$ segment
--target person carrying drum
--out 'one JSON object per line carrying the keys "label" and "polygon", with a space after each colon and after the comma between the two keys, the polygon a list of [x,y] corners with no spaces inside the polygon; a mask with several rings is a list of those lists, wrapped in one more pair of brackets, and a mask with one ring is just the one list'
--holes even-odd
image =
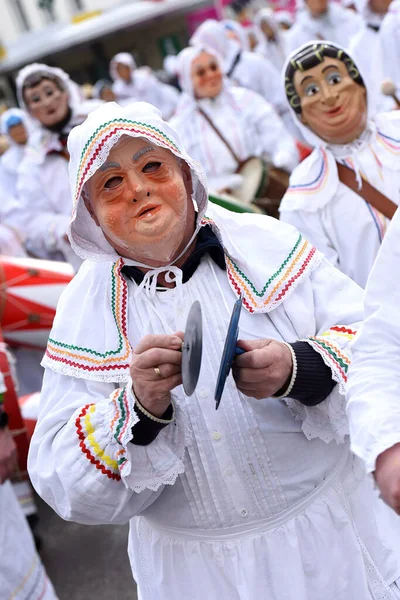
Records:
{"label": "person carrying drum", "polygon": [[[265,216],[233,213],[207,204],[207,183],[202,167],[187,154],[176,132],[153,106],[141,102],[123,108],[108,102],[70,133],[69,143],[74,209],[69,233],[72,247],[86,260],[60,300],[44,361],[45,373],[39,418],[30,446],[29,471],[37,491],[63,518],[89,524],[130,522],[129,555],[141,600],[293,598],[300,600],[399,599],[400,593],[395,581],[400,569],[400,544],[388,543],[387,531],[397,531],[387,520],[392,513],[379,499],[349,449],[343,393],[350,359],[348,347],[362,314],[362,290],[330,264],[294,227]],[[188,312],[195,299],[203,307],[203,355],[197,387],[189,398],[182,388],[182,338]],[[239,345],[245,352],[236,358],[232,376],[228,377],[219,411],[215,411],[214,388],[233,302],[243,295]]]}
{"label": "person carrying drum", "polygon": [[350,55],[336,44],[325,42],[309,42],[290,56],[285,69],[285,83],[288,102],[306,140],[315,147],[313,153],[295,169],[290,179],[290,186],[281,203],[280,210],[281,219],[294,225],[327,256],[330,261],[364,288],[387,227],[400,201],[400,113],[396,111],[374,116],[374,103],[362,73]]}
{"label": "person carrying drum", "polygon": [[[213,50],[199,47],[188,47],[179,54],[178,70],[183,93],[178,110],[171,123],[178,133],[185,148],[192,157],[201,163],[206,173],[211,193],[227,193],[247,204],[253,201],[257,196],[261,198],[268,196],[268,164],[289,174],[299,162],[299,154],[294,140],[273,108],[262,97],[248,89],[231,86],[224,81],[220,57]],[[281,178],[286,179],[284,172]]]}

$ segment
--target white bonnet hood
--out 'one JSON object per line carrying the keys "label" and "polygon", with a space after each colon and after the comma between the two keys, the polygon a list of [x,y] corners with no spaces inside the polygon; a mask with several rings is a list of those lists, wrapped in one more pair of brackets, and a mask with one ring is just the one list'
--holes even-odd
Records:
{"label": "white bonnet hood", "polygon": [[[314,45],[328,44],[335,47],[339,50],[343,50],[353,61],[360,75],[364,82],[367,92],[368,120],[372,117],[375,111],[375,102],[373,92],[372,94],[373,86],[368,85],[368,79],[356,63],[355,59],[348,50],[331,41],[313,40],[303,44],[289,55],[283,68],[283,78],[286,92],[285,76],[288,65],[299,52],[304,49]],[[301,122],[300,117],[295,111],[291,105],[285,93],[286,99],[293,119],[296,125],[300,130],[305,140],[313,147],[325,147],[330,144],[323,140],[315,133]]]}
{"label": "white bonnet hood", "polygon": [[110,63],[110,74],[113,80],[115,81],[119,79],[119,76],[117,72],[117,65],[122,64],[129,67],[131,71],[135,70],[137,66],[135,60],[132,55],[126,52],[121,52],[114,56]]}
{"label": "white bonnet hood", "polygon": [[206,177],[200,165],[189,157],[182,145],[178,135],[172,127],[162,119],[160,111],[150,104],[143,102],[131,103],[124,108],[113,102],[105,104],[90,114],[83,124],[74,128],[68,138],[68,148],[70,155],[69,175],[73,201],[73,210],[69,233],[69,238],[73,249],[81,258],[102,261],[115,260],[118,255],[105,238],[100,228],[96,225],[86,208],[82,196],[82,191],[85,184],[106,160],[111,149],[123,135],[144,138],[153,144],[169,150],[176,156],[184,160],[191,169],[193,188],[192,200],[196,203],[198,212],[198,227],[207,207],[208,199]]}
{"label": "white bonnet hood", "polygon": [[57,77],[63,84],[68,93],[69,99],[69,105],[72,110],[76,110],[83,101],[83,95],[81,94],[79,86],[74,82],[64,70],[56,67],[51,67],[45,64],[37,63],[32,63],[19,71],[16,81],[18,103],[22,109],[27,110],[23,97],[22,92],[25,80],[36,72],[46,73],[51,77]]}
{"label": "white bonnet hood", "polygon": [[223,23],[212,19],[208,19],[201,24],[195,32],[189,41],[190,46],[206,48],[211,48],[223,59],[224,73],[228,72],[232,64],[233,59],[241,50],[240,44],[234,40],[227,37],[227,30]]}
{"label": "white bonnet hood", "polygon": [[214,49],[210,47],[200,46],[195,46],[193,47],[189,46],[180,52],[177,58],[177,68],[179,81],[183,91],[191,97],[194,98],[194,91],[191,70],[193,62],[204,52],[206,52],[214,57],[222,70],[223,68],[222,59]]}
{"label": "white bonnet hood", "polygon": [[10,108],[1,114],[0,121],[0,133],[7,137],[9,143],[12,145],[16,144],[13,140],[9,134],[9,128],[18,123],[17,121],[21,122],[27,130],[29,135],[32,128],[32,124],[27,113],[23,110],[18,108]]}

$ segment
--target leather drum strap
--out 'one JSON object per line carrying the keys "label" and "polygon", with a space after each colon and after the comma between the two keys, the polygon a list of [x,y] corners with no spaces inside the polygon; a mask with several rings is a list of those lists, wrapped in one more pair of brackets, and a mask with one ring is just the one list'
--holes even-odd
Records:
{"label": "leather drum strap", "polygon": [[363,178],[361,190],[359,188],[355,173],[354,171],[341,163],[337,162],[337,167],[339,179],[341,182],[362,198],[369,204],[390,220],[392,219],[398,207],[395,203],[365,180]]}
{"label": "leather drum strap", "polygon": [[243,163],[242,162],[228,141],[214,123],[204,110],[197,106],[197,110],[208,123],[217,135],[225,145],[239,166]]}

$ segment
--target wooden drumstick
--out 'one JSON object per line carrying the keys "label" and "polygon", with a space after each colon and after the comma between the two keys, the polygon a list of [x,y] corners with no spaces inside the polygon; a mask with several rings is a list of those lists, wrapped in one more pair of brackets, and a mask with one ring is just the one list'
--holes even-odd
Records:
{"label": "wooden drumstick", "polygon": [[391,79],[384,79],[382,82],[381,87],[381,91],[385,96],[392,97],[396,104],[399,109],[400,107],[400,101],[396,93],[396,87],[394,83]]}

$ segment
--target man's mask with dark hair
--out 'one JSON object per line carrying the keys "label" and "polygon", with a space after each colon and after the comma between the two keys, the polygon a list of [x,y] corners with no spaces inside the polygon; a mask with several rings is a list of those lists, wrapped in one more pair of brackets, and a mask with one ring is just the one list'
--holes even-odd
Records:
{"label": "man's mask with dark hair", "polygon": [[290,105],[302,123],[323,140],[331,144],[346,144],[351,142],[359,136],[365,128],[367,119],[367,102],[365,85],[357,67],[351,57],[342,49],[327,43],[311,43],[297,52],[288,63],[285,73],[285,90]]}
{"label": "man's mask with dark hair", "polygon": [[25,81],[22,90],[23,98],[29,113],[45,127],[53,131],[59,132],[63,129],[70,119],[71,115],[71,110],[69,106],[69,101],[68,92],[65,88],[63,82],[57,77],[49,73],[39,71],[30,75]]}

